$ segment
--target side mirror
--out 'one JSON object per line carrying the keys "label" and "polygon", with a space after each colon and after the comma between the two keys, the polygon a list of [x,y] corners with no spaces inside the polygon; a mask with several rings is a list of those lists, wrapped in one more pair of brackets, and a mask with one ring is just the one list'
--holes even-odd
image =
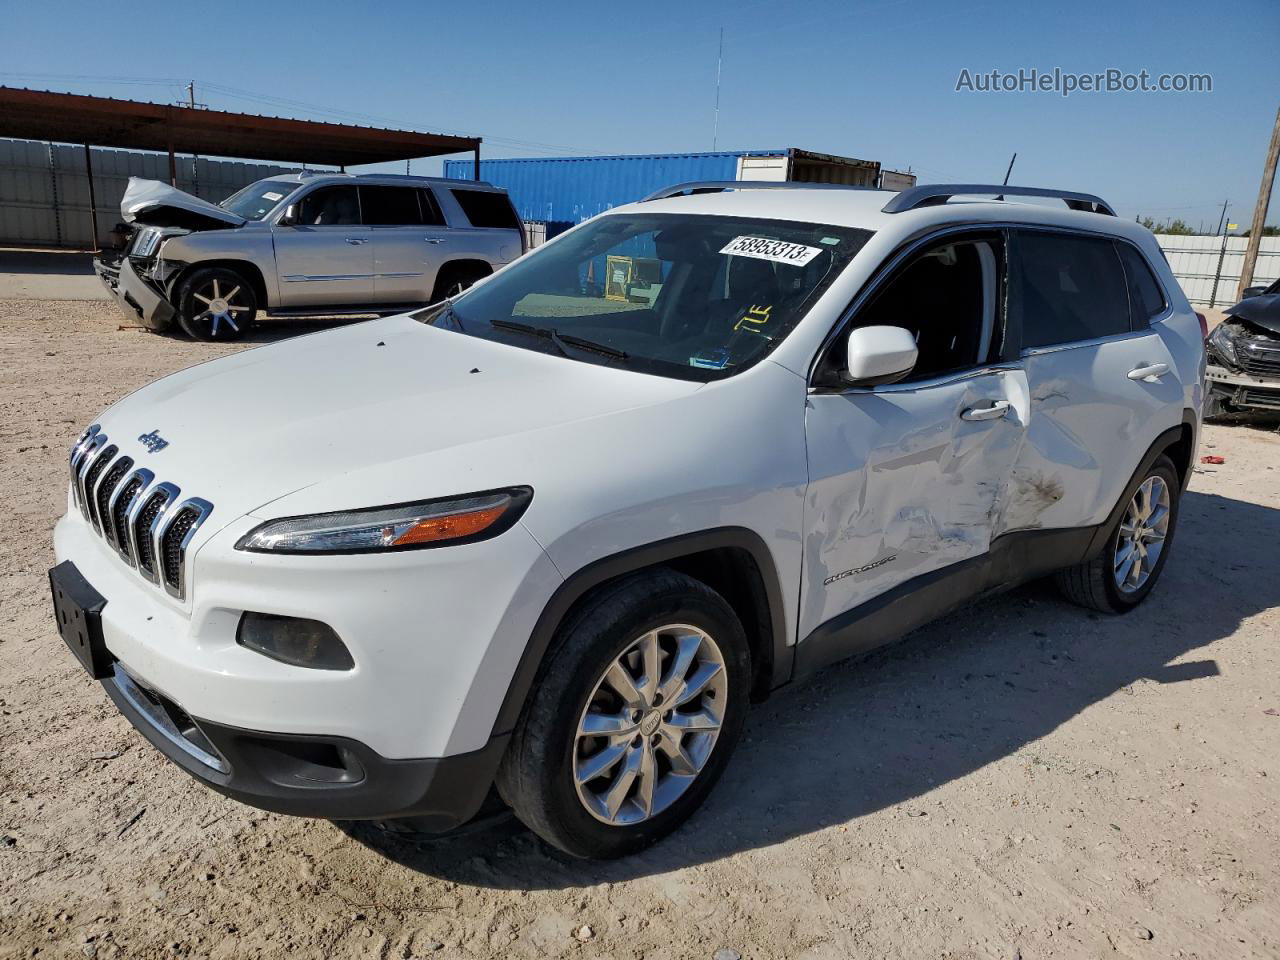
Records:
{"label": "side mirror", "polygon": [[1264,285],[1248,286],[1244,291],[1243,298],[1247,298],[1264,295],[1268,288]]}
{"label": "side mirror", "polygon": [[848,382],[860,386],[870,386],[896,382],[910,373],[917,360],[918,352],[914,337],[905,328],[890,326],[870,326],[853,329],[848,338],[846,365],[841,377]]}
{"label": "side mirror", "polygon": [[290,204],[278,220],[278,225],[285,226],[289,226],[296,225],[297,221],[297,213],[296,204]]}

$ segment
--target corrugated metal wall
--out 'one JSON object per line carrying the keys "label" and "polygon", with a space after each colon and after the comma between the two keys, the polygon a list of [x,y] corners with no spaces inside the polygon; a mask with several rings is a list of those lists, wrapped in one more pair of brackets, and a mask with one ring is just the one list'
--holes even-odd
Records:
{"label": "corrugated metal wall", "polygon": [[[88,182],[83,147],[33,141],[0,139],[0,245],[29,246],[92,247]],[[93,148],[92,161],[100,245],[108,245],[112,228],[120,219],[120,202],[130,176],[168,181],[168,155],[162,154]],[[271,175],[296,169],[271,165],[178,156],[178,187],[208,200],[219,201],[246,184]]]}
{"label": "corrugated metal wall", "polygon": [[[1197,306],[1208,306],[1212,298],[1217,308],[1234,304],[1248,239],[1244,237],[1228,237],[1215,298],[1213,292],[1215,276],[1218,272],[1222,248],[1222,238],[1218,236],[1155,235],[1188,299]],[[1262,237],[1253,277],[1253,284],[1267,284],[1280,277],[1280,237]]]}
{"label": "corrugated metal wall", "polygon": [[[548,223],[548,237],[621,204],[633,202],[664,186],[695,180],[735,180],[740,156],[786,155],[785,149],[729,152],[602,157],[510,159],[481,160],[480,178],[506,189],[522,218]],[[451,179],[472,179],[472,160],[445,160],[444,175]]]}

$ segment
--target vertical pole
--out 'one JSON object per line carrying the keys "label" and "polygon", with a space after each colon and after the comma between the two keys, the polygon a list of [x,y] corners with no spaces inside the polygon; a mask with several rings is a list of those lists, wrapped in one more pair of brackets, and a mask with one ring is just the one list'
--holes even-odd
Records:
{"label": "vertical pole", "polygon": [[57,180],[55,146],[49,141],[47,151],[55,231],[55,246],[61,246],[63,241]]}
{"label": "vertical pole", "polygon": [[478,181],[481,179],[480,148],[478,142],[474,150],[473,169],[473,180]]}
{"label": "vertical pole", "polygon": [[1237,293],[1237,299],[1243,299],[1245,290],[1252,282],[1267,210],[1269,206],[1276,173],[1278,159],[1280,159],[1280,110],[1278,110],[1264,167],[1264,171],[1250,231],[1248,244],[1243,265]]}
{"label": "vertical pole", "polygon": [[84,147],[86,169],[88,185],[90,219],[91,231],[91,244],[94,253],[100,252],[98,224],[96,208],[96,200],[90,146],[86,143]]}
{"label": "vertical pole", "polygon": [[716,151],[718,143],[718,121],[720,109],[720,94],[723,51],[723,26],[719,32],[719,42],[717,64],[713,129],[713,138],[712,151]]}
{"label": "vertical pole", "polygon": [[168,147],[168,161],[170,185],[176,187],[177,174],[176,165],[176,160],[171,137]]}
{"label": "vertical pole", "polygon": [[1212,309],[1216,304],[1216,295],[1222,271],[1227,245],[1226,211],[1230,201],[1224,201],[1222,213],[1220,220],[1220,229],[1222,236],[1222,240],[1219,259],[1214,279],[1209,305]]}

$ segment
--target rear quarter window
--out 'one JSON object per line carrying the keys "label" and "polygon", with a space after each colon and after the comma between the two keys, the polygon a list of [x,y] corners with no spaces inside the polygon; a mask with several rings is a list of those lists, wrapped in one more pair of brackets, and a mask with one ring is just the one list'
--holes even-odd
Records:
{"label": "rear quarter window", "polygon": [[1072,343],[1129,332],[1131,328],[1128,292],[1125,273],[1115,246],[1110,239],[1026,231],[1016,234],[1012,291],[1012,304],[1020,324],[1023,349]]}
{"label": "rear quarter window", "polygon": [[1132,329],[1139,330],[1148,327],[1153,319],[1166,311],[1167,303],[1164,292],[1145,259],[1136,249],[1126,243],[1118,242],[1116,246],[1126,275],[1130,305]]}
{"label": "rear quarter window", "polygon": [[472,226],[482,228],[521,229],[521,224],[506,194],[497,192],[461,189],[452,189],[452,193]]}

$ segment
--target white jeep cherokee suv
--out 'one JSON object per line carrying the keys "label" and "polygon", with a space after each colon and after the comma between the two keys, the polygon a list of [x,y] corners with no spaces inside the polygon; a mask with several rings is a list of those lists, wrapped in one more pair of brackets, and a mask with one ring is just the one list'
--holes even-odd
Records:
{"label": "white jeep cherokee suv", "polygon": [[[166,377],[110,407],[73,447],[68,514],[56,526],[52,588],[62,637],[142,735],[197,779],[246,803],[291,814],[377,820],[437,833],[472,819],[492,789],[539,835],[572,855],[608,857],[636,850],[671,831],[703,802],[735,749],[748,703],[827,664],[880,646],[974,597],[1053,572],[1072,601],[1121,614],[1145,599],[1165,565],[1196,444],[1205,365],[1200,326],[1151,235],[1088,194],[979,185],[921,186],[899,193],[787,184],[697,183],[674,188],[588,221],[439,306],[246,351]],[[1054,205],[974,197],[1050,197]]]}

